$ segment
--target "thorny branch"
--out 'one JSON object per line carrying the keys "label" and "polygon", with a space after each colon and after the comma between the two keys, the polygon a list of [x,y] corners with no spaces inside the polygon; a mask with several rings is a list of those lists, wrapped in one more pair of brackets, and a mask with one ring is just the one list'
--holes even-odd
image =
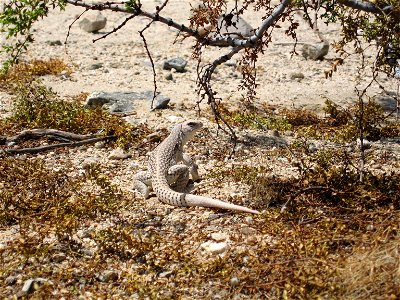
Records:
{"label": "thorny branch", "polygon": [[[150,27],[156,20],[157,19],[152,19],[139,33],[143,41],[144,47],[150,60],[151,66],[152,66],[153,76],[153,83],[154,87],[153,96],[151,104],[151,109],[153,109],[153,107],[154,101],[157,95],[157,89],[156,74],[154,62],[150,52],[148,46],[146,39],[144,35],[144,31]],[[156,10],[156,16],[159,16],[159,14],[164,7],[165,7],[169,0],[165,0],[163,4],[159,7],[157,5]]]}
{"label": "thorny branch", "polygon": [[[291,7],[293,2],[289,0],[281,0],[272,11],[268,11],[266,16],[264,16],[258,27],[251,36],[244,37],[240,35],[220,34],[218,28],[214,34],[206,35],[200,34],[198,30],[176,22],[170,18],[160,15],[161,10],[168,4],[167,0],[161,6],[156,8],[156,12],[152,13],[142,9],[140,1],[134,2],[118,2],[90,3],[80,0],[65,0],[66,3],[76,6],[84,7],[87,10],[108,10],[126,13],[136,16],[142,16],[151,19],[150,23],[141,31],[139,32],[152,65],[155,90],[153,100],[156,95],[156,75],[152,58],[145,38],[143,34],[148,27],[155,22],[160,22],[178,30],[179,32],[195,38],[198,41],[197,48],[199,54],[202,48],[208,46],[231,46],[232,50],[227,54],[220,57],[213,62],[202,67],[198,67],[198,81],[200,101],[206,97],[219,127],[221,128],[218,122],[221,121],[226,125],[235,141],[236,137],[232,129],[219,113],[216,92],[212,90],[211,81],[212,75],[217,67],[228,60],[243,49],[253,49],[257,48],[257,52],[262,52],[270,37],[266,37],[266,32],[275,25],[278,20],[287,18],[291,20]],[[337,0],[338,5],[345,6],[362,11],[379,15],[383,14],[387,15],[392,13],[394,8],[393,5],[368,2],[357,0]],[[316,14],[313,22],[308,14],[307,9],[309,6],[306,1],[303,1],[304,10],[311,27],[318,33]],[[243,8],[239,10],[237,0],[231,14],[239,16],[249,4],[249,1],[244,1]],[[317,1],[315,9],[318,10],[321,6],[321,1]],[[129,16],[123,24],[114,29],[115,31],[121,28],[130,18]],[[288,30],[295,38],[294,27]],[[259,3],[255,6],[263,7]]]}

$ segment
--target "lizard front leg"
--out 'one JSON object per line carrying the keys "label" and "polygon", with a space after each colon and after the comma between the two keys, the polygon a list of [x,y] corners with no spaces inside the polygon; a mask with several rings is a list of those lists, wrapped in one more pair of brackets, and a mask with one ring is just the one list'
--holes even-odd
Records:
{"label": "lizard front leg", "polygon": [[169,168],[168,172],[167,177],[168,182],[172,189],[178,192],[182,192],[185,191],[189,181],[189,170],[188,166],[181,164],[177,164],[179,165],[173,165],[173,166]]}
{"label": "lizard front leg", "polygon": [[200,177],[198,173],[198,166],[195,162],[188,154],[184,153],[182,155],[182,159],[183,163],[187,166],[193,181],[197,181],[201,178]]}
{"label": "lizard front leg", "polygon": [[150,191],[152,190],[151,175],[151,173],[146,171],[141,171],[134,175],[133,188],[137,190],[139,193],[143,195],[145,199],[149,198]]}

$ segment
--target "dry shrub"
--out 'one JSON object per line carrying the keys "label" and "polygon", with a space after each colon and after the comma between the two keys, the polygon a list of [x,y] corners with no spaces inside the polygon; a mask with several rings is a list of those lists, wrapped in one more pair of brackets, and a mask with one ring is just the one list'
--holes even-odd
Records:
{"label": "dry shrub", "polygon": [[122,147],[127,148],[140,142],[149,132],[146,126],[140,126],[136,127],[128,123],[119,117],[111,114],[100,108],[87,108],[82,103],[83,95],[79,95],[69,101],[59,99],[57,95],[42,85],[34,82],[26,85],[22,85],[15,91],[16,97],[12,111],[12,116],[6,119],[0,119],[0,135],[8,135],[15,134],[23,129],[46,128],[56,129],[81,134],[95,134],[101,130],[103,135],[115,135],[117,138],[117,144]]}
{"label": "dry shrub", "polygon": [[338,276],[336,280],[341,287],[341,294],[344,299],[398,299],[400,296],[400,240],[398,236],[397,238],[388,242],[375,247],[371,249],[359,248],[354,251],[343,263],[343,268],[339,269]]}
{"label": "dry shrub", "polygon": [[11,91],[17,86],[32,81],[35,77],[47,75],[59,75],[63,72],[71,73],[72,71],[63,60],[56,58],[51,58],[48,60],[35,59],[30,61],[25,62],[21,62],[15,65],[5,73],[3,74],[0,73],[0,88],[6,89]]}

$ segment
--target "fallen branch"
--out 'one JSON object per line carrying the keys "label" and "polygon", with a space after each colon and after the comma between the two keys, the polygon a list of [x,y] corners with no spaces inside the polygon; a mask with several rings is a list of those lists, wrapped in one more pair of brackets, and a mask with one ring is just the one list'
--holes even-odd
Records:
{"label": "fallen branch", "polygon": [[98,134],[88,134],[84,135],[53,129],[31,129],[29,130],[25,130],[14,136],[10,137],[6,137],[2,139],[2,144],[14,143],[18,143],[19,141],[32,139],[36,139],[44,136],[58,140],[63,139],[61,140],[76,141],[81,141],[101,136]]}
{"label": "fallen branch", "polygon": [[24,153],[34,154],[45,151],[50,150],[57,148],[64,147],[75,147],[96,142],[115,139],[117,137],[112,135],[112,136],[99,137],[91,138],[84,140],[74,142],[53,144],[29,148],[9,149],[7,149],[3,150],[4,153],[9,154],[26,154]]}

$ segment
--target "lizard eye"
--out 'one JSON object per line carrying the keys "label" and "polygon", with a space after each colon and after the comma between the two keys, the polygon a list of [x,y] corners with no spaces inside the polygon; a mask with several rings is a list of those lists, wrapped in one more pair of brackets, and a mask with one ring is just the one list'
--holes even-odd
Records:
{"label": "lizard eye", "polygon": [[189,122],[186,124],[192,127],[195,127],[197,124],[194,122]]}

